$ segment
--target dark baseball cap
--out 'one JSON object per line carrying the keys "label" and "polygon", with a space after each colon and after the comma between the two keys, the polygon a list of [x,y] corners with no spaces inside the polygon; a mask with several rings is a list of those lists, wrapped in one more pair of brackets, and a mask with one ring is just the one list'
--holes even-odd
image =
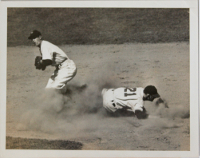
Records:
{"label": "dark baseball cap", "polygon": [[147,94],[149,94],[155,97],[155,98],[160,97],[160,96],[157,91],[156,87],[152,85],[148,85],[150,86],[146,86],[144,89],[144,93]]}
{"label": "dark baseball cap", "polygon": [[28,38],[29,39],[34,39],[42,35],[41,34],[38,30],[33,30],[30,34]]}

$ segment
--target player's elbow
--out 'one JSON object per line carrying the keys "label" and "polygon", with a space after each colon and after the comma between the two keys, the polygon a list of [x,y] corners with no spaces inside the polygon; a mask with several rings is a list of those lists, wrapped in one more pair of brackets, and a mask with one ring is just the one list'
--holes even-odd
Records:
{"label": "player's elbow", "polygon": [[139,119],[145,119],[149,116],[148,115],[145,108],[144,107],[142,111],[140,110],[135,110],[135,116]]}

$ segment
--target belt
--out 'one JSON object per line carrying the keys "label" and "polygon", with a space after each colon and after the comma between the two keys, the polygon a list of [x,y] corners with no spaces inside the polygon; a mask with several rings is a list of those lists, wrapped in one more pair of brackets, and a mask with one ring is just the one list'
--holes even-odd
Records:
{"label": "belt", "polygon": [[62,66],[60,65],[68,59],[69,58],[65,58],[63,61],[56,65],[56,67]]}
{"label": "belt", "polygon": [[65,58],[59,65],[63,64],[62,63],[68,59],[69,58]]}
{"label": "belt", "polygon": [[55,66],[57,70],[58,70],[62,63],[66,61],[68,58],[65,58],[62,62]]}

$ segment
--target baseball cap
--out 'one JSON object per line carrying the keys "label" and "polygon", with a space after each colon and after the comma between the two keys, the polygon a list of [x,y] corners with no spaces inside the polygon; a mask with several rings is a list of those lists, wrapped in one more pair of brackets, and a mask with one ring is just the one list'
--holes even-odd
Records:
{"label": "baseball cap", "polygon": [[34,39],[42,35],[41,34],[38,30],[33,30],[30,34],[28,38],[29,39]]}
{"label": "baseball cap", "polygon": [[161,97],[160,96],[157,91],[156,87],[152,85],[148,85],[150,86],[145,87],[144,92],[145,94],[149,94],[157,98],[157,97]]}

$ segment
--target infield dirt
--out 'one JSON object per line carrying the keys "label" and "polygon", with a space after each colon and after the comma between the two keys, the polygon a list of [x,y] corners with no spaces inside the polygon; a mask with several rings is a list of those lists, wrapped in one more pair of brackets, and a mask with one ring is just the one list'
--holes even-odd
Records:
{"label": "infield dirt", "polygon": [[[190,105],[189,94],[189,42],[176,42],[172,43],[148,44],[134,44],[88,45],[62,45],[60,46],[77,65],[78,71],[76,77],[68,84],[72,94],[63,96],[53,92],[45,92],[44,88],[54,68],[49,66],[45,71],[39,71],[34,68],[34,57],[39,54],[38,48],[29,46],[8,47],[7,54],[7,91],[6,136],[34,139],[61,140],[74,141],[84,145],[80,149],[87,150],[190,150],[190,138],[189,109]],[[152,117],[144,120],[139,120],[133,116],[115,117],[108,116],[102,107],[101,91],[103,87],[110,88],[125,86],[130,87],[143,87],[152,84],[156,86],[160,95],[167,101],[169,108],[167,109],[161,106],[155,110],[154,103],[145,102],[145,106]],[[15,147],[10,144],[14,143],[8,137],[7,142],[14,148],[18,148],[19,142],[15,144]],[[86,84],[86,88],[80,87]],[[38,144],[38,149],[42,148]]]}

